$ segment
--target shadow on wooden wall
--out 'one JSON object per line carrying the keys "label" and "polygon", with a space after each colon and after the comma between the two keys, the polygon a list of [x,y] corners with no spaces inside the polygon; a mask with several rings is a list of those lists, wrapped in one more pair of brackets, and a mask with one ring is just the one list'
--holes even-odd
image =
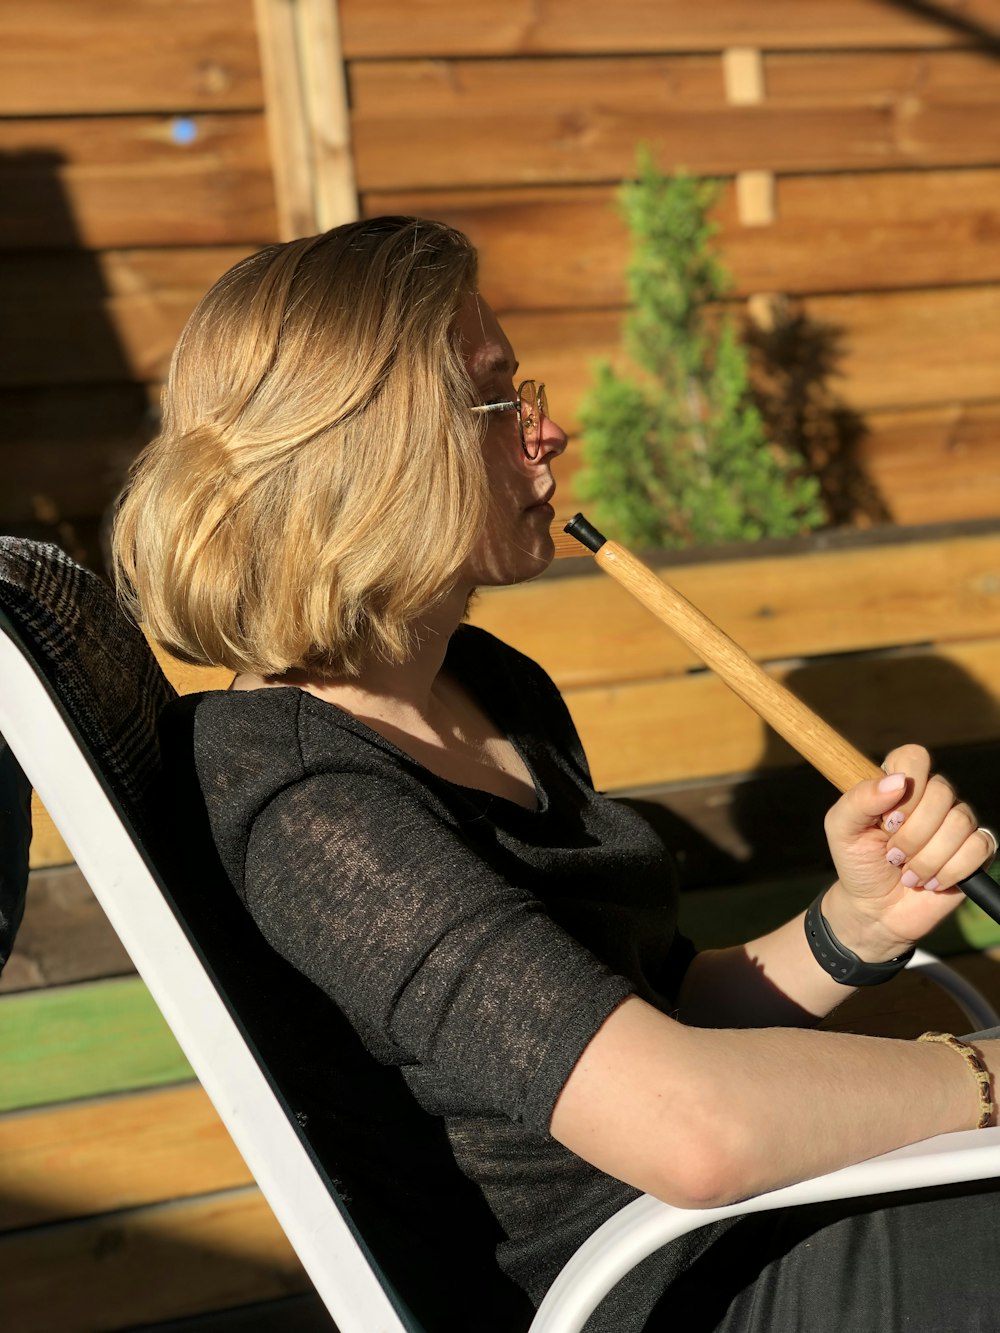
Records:
{"label": "shadow on wooden wall", "polygon": [[[989,827],[997,822],[996,776],[1000,747],[994,738],[1000,731],[1000,707],[994,697],[959,665],[933,653],[905,650],[876,654],[846,654],[812,662],[790,673],[784,681],[788,688],[879,764],[895,746],[914,741],[931,749],[935,770],[943,773]],[[733,783],[717,784],[715,825],[685,835],[679,822],[674,835],[680,834],[685,887],[743,883],[823,871],[831,866],[823,829],[823,817],[838,795],[827,780],[802,762],[787,742],[761,721],[765,742],[759,769]]]}
{"label": "shadow on wooden wall", "polygon": [[0,191],[6,203],[0,222],[0,413],[0,528],[7,533],[55,542],[95,569],[103,566],[100,516],[118,493],[131,459],[148,436],[152,419],[147,390],[137,381],[108,312],[111,295],[97,254],[83,246],[62,180],[63,159],[57,151],[0,154]]}
{"label": "shadow on wooden wall", "polygon": [[811,317],[800,300],[774,296],[762,302],[751,301],[751,317],[745,322],[744,335],[750,350],[755,395],[771,441],[780,448],[800,455],[819,482],[829,522],[834,525],[870,526],[891,521],[891,513],[859,452],[869,432],[863,415],[845,403],[835,387],[844,353],[845,331],[835,325]]}
{"label": "shadow on wooden wall", "polygon": [[950,3],[934,3],[930,0],[887,0],[890,6],[924,17],[976,44],[985,52],[1000,56],[1000,33],[969,16],[960,12]]}

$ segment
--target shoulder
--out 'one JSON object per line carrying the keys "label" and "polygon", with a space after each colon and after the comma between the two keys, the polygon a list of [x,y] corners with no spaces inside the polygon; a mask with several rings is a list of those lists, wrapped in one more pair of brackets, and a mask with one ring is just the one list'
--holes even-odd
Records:
{"label": "shoulder", "polygon": [[235,779],[267,764],[272,772],[301,767],[298,738],[300,723],[301,691],[289,688],[236,692],[214,691],[180,697],[169,704],[161,715],[160,726],[161,741],[166,748],[183,742],[189,749],[200,777],[217,769],[226,770]]}

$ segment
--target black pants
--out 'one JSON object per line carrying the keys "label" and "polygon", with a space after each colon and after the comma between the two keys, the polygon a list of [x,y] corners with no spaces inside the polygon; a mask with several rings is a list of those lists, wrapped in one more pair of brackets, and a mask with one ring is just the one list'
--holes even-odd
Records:
{"label": "black pants", "polygon": [[[669,1288],[647,1324],[648,1331],[673,1329],[697,1333],[1000,1333],[1000,1178],[761,1213],[742,1218],[709,1247]],[[1000,1036],[1000,1027],[970,1038]]]}
{"label": "black pants", "polygon": [[688,1333],[996,1333],[1000,1328],[1000,1179],[791,1209],[744,1217],[711,1246],[664,1295],[647,1328]]}

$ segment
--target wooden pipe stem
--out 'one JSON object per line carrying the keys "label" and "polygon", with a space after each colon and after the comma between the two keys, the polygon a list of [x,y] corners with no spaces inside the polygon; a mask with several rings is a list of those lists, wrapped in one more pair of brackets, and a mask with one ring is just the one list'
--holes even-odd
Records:
{"label": "wooden pipe stem", "polygon": [[677,634],[728,686],[842,793],[862,780],[882,776],[881,770],[785,687],[763,670],[742,648],[672,586],[665,583],[625,547],[607,540],[594,555],[598,564]]}
{"label": "wooden pipe stem", "polygon": [[[745,702],[842,793],[860,781],[881,777],[883,771],[782,685],[771,677],[734,641],[697,608],[624,547],[606,539],[579,514],[567,525],[566,530],[592,552],[598,564],[663,622]],[[957,885],[971,900],[1000,924],[1000,886],[983,870],[979,870]]]}

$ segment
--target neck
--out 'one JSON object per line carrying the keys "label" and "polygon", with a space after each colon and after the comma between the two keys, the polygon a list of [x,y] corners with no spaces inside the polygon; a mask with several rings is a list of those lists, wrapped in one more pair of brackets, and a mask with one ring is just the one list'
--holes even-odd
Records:
{"label": "neck", "polygon": [[404,663],[396,664],[374,659],[367,661],[356,678],[335,680],[302,677],[294,682],[318,696],[339,704],[359,717],[401,723],[407,718],[431,722],[436,714],[441,673],[451,636],[464,618],[472,589],[456,589],[423,620],[418,630],[414,652]]}

